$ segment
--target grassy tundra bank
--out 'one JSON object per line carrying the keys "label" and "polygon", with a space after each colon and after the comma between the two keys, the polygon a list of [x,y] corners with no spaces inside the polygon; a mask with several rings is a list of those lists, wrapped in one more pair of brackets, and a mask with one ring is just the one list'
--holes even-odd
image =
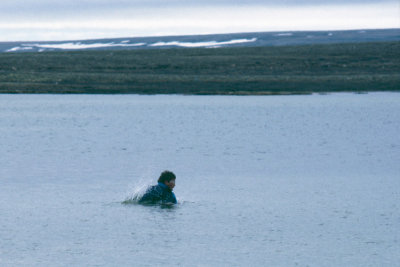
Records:
{"label": "grassy tundra bank", "polygon": [[162,94],[297,94],[317,92],[374,91],[389,91],[400,90],[400,42],[376,42],[372,43],[362,43],[269,47],[224,48],[212,49],[197,48],[191,49],[158,49],[115,51],[80,51],[33,53],[0,53],[0,93],[99,93],[104,94],[117,93]]}

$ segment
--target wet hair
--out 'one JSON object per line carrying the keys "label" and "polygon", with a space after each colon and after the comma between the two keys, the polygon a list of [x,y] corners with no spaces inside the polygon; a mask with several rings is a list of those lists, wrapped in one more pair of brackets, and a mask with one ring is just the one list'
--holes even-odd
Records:
{"label": "wet hair", "polygon": [[172,180],[176,179],[176,177],[174,173],[170,171],[165,170],[167,171],[162,172],[158,180],[158,182],[163,183],[167,181],[168,182]]}

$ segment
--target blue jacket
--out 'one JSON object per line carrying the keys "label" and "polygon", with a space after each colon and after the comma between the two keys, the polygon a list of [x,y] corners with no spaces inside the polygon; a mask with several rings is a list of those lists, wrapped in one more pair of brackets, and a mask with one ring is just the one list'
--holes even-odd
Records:
{"label": "blue jacket", "polygon": [[149,187],[144,195],[139,199],[139,203],[147,203],[151,204],[160,203],[164,204],[171,203],[176,204],[177,202],[175,195],[165,184],[159,182],[158,184],[153,186]]}

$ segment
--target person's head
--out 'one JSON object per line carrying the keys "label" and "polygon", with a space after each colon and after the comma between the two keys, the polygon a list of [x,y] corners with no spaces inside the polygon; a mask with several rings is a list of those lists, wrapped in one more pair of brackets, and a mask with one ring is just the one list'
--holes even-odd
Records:
{"label": "person's head", "polygon": [[175,186],[175,183],[176,177],[174,173],[170,171],[166,171],[162,172],[158,180],[158,182],[165,184],[169,188],[172,190]]}

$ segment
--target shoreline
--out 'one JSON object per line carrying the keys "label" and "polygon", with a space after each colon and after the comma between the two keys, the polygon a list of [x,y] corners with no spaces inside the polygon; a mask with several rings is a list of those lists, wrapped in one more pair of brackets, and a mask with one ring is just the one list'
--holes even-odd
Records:
{"label": "shoreline", "polygon": [[322,95],[345,94],[358,94],[362,95],[366,94],[389,93],[395,94],[400,93],[400,90],[383,90],[379,91],[375,90],[369,91],[342,91],[310,92],[262,92],[256,93],[252,92],[234,93],[220,93],[208,94],[194,93],[190,94],[172,93],[109,93],[89,93],[85,92],[81,93],[49,93],[45,92],[37,93],[15,92],[7,93],[0,93],[0,95],[55,95],[53,96],[62,95],[81,95],[92,96],[99,95],[97,96],[106,95],[112,95],[116,96],[121,95],[149,96],[301,96]]}

